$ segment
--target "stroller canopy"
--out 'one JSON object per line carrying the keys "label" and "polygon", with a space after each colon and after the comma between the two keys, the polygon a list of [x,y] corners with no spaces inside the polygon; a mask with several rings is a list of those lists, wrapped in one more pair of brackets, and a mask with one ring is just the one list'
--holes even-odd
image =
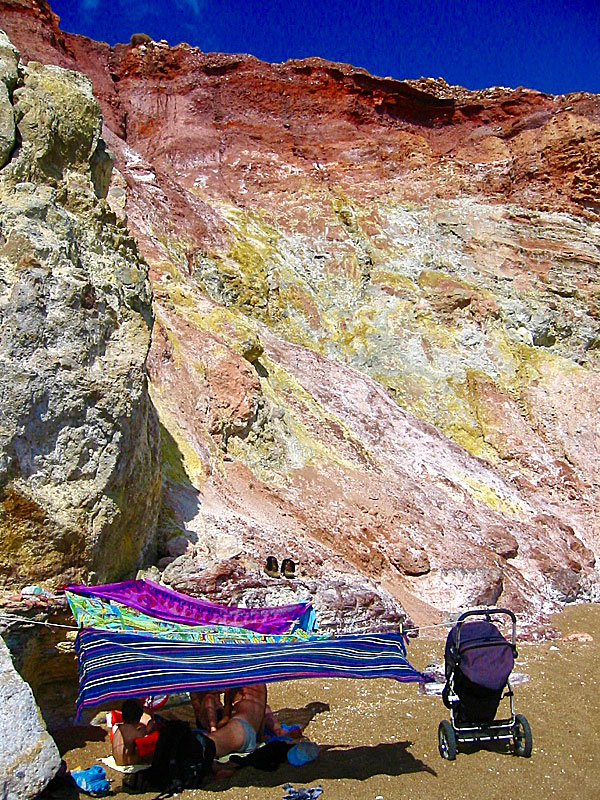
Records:
{"label": "stroller canopy", "polygon": [[[466,677],[474,683],[493,690],[502,690],[514,666],[514,655],[512,646],[503,636],[493,623],[481,620],[455,625],[448,634],[445,651],[445,669],[447,678],[457,666]],[[458,639],[458,652],[456,645]]]}

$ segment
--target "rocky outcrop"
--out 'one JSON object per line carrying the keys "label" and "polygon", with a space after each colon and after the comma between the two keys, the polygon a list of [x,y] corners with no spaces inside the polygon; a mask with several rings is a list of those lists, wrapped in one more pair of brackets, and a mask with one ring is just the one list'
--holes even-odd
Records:
{"label": "rocky outcrop", "polygon": [[104,580],[125,576],[153,556],[160,484],[158,454],[158,425],[148,394],[144,365],[152,328],[151,294],[146,267],[131,236],[105,203],[113,160],[101,138],[102,116],[88,79],[79,73],[34,62],[18,70],[16,53],[5,39],[0,44],[5,93],[0,98],[0,116],[14,119],[15,129],[0,171],[0,384],[2,423],[0,433],[0,585],[21,585],[32,582],[53,584],[86,578]]}
{"label": "rocky outcrop", "polygon": [[438,81],[407,82],[370,76],[363,70],[315,59],[269,65],[247,56],[205,54],[189,46],[146,41],[112,47],[63,33],[43,0],[3,0],[1,21],[26,57],[85,70],[105,114],[104,136],[117,160],[107,199],[130,227],[151,267],[156,318],[149,361],[152,395],[162,420],[164,503],[160,524],[169,558],[186,559],[189,570],[236,552],[259,565],[269,553],[296,558],[309,583],[329,580],[334,566],[348,586],[358,576],[391,595],[419,622],[439,611],[495,601],[539,616],[570,600],[599,597],[596,559],[600,552],[598,453],[598,300],[600,109],[598,98],[587,94],[555,97],[530,89],[470,91]]}
{"label": "rocky outcrop", "polygon": [[0,637],[0,702],[3,712],[0,716],[0,797],[7,800],[27,800],[38,795],[56,774],[60,766],[60,756],[56,744],[47,731],[30,688],[14,669],[8,649]]}
{"label": "rocky outcrop", "polygon": [[17,80],[17,73],[18,53],[4,32],[0,32],[0,168],[6,163],[15,144],[16,129],[14,115],[9,93],[13,90]]}
{"label": "rocky outcrop", "polygon": [[[191,595],[201,597],[220,604],[254,608],[292,604],[300,602],[312,602],[317,617],[319,631],[335,635],[340,633],[397,630],[400,625],[410,629],[412,622],[398,601],[379,584],[356,572],[352,576],[338,564],[327,565],[323,579],[314,576],[314,571],[307,568],[306,563],[300,563],[295,578],[267,576],[260,565],[249,561],[240,555],[205,561],[181,557],[176,559],[166,567],[160,576],[163,582]],[[150,571],[147,577],[158,577]]]}

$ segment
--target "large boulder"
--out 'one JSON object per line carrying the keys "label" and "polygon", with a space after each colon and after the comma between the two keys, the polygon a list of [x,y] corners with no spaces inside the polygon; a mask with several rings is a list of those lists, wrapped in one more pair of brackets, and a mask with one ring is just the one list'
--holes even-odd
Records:
{"label": "large boulder", "polygon": [[0,168],[6,163],[15,144],[16,132],[14,113],[10,98],[10,93],[17,81],[18,69],[18,53],[4,32],[0,30]]}
{"label": "large boulder", "polygon": [[46,786],[58,771],[60,764],[60,756],[56,744],[48,732],[29,685],[23,681],[13,666],[10,654],[4,641],[0,637],[0,706],[2,710],[0,717],[0,799],[5,800],[24,800],[37,796]]}
{"label": "large boulder", "polygon": [[152,324],[151,295],[146,266],[133,239],[104,202],[113,161],[100,138],[103,119],[87,78],[75,72],[29,62],[11,93],[19,143],[0,176],[0,389],[2,422],[0,428],[0,585],[93,579],[108,580],[128,575],[153,556],[160,485],[157,420],[147,389],[145,366]]}

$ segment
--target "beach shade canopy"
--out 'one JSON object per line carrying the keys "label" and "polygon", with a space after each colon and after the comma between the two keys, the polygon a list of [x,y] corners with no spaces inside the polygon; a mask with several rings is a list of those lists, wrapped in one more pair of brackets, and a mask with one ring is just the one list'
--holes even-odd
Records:
{"label": "beach shade canopy", "polygon": [[399,681],[420,681],[426,679],[407,662],[403,633],[393,633],[348,635],[330,639],[315,639],[301,642],[219,645],[165,639],[144,633],[104,631],[83,628],[77,635],[76,644],[80,689],[77,701],[77,719],[81,718],[82,709],[133,697],[189,691],[222,691],[228,688],[256,683],[308,678],[389,678]]}
{"label": "beach shade canopy", "polygon": [[284,634],[296,629],[312,632],[317,624],[313,606],[308,602],[291,605],[253,609],[219,605],[183,594],[147,580],[131,580],[117,583],[94,586],[73,585],[66,587],[67,597],[79,627],[92,625],[99,628],[105,628],[102,617],[102,603],[97,603],[98,616],[96,620],[82,618],[94,605],[91,601],[96,599],[104,602],[104,606],[114,603],[154,618],[176,624],[193,625],[226,625],[267,634]]}
{"label": "beach shade canopy", "polygon": [[[92,628],[105,631],[110,630],[122,632],[144,632],[167,639],[227,644],[242,643],[273,643],[285,641],[299,641],[314,638],[329,638],[329,634],[322,634],[309,633],[300,627],[298,623],[292,623],[287,633],[263,633],[250,629],[216,623],[206,624],[190,624],[163,620],[115,601],[102,598],[75,594],[67,589],[66,597],[78,626],[82,628]],[[225,614],[229,611],[229,607],[222,607]]]}

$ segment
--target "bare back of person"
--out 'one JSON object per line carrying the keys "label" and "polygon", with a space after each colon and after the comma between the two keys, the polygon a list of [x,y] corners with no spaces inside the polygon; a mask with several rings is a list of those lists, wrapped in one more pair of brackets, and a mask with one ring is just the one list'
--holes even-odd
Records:
{"label": "bare back of person", "polygon": [[115,726],[112,742],[112,753],[116,763],[121,766],[136,764],[141,762],[142,760],[137,751],[135,740],[146,735],[149,731],[146,725],[141,723],[136,724],[128,723],[120,723]]}
{"label": "bare back of person", "polygon": [[265,683],[250,685],[231,690],[231,697],[230,701],[232,708],[232,718],[243,718],[247,720],[257,732],[262,728],[267,702],[267,688]]}

